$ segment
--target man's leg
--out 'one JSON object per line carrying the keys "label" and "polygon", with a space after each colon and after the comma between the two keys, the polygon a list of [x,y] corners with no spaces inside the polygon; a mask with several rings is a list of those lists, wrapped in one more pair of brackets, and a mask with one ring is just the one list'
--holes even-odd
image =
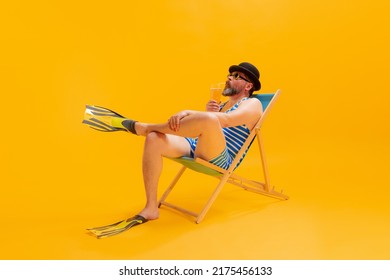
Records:
{"label": "man's leg", "polygon": [[146,136],[151,132],[159,132],[165,134],[171,134],[184,137],[189,137],[193,138],[198,137],[198,142],[196,150],[196,157],[199,157],[205,160],[211,160],[220,154],[225,148],[226,144],[224,135],[218,119],[214,114],[205,112],[198,112],[182,119],[180,122],[180,128],[177,132],[170,129],[168,123],[158,124],[148,124],[139,122],[135,123],[135,127],[137,134]]}
{"label": "man's leg", "polygon": [[183,119],[181,123],[180,130],[176,132],[172,131],[167,124],[155,124],[136,123],[136,128],[137,134],[146,136],[143,158],[143,175],[147,202],[145,208],[138,214],[148,219],[157,219],[159,215],[157,195],[158,182],[162,169],[162,156],[175,157],[187,156],[191,153],[189,144],[184,138],[177,136],[198,137],[198,142],[195,155],[204,159],[209,160],[219,155],[225,148],[225,140],[221,127],[217,118],[213,115],[200,113],[189,116]]}
{"label": "man's leg", "polygon": [[189,156],[190,154],[190,144],[182,137],[172,135],[168,135],[157,132],[152,132],[147,135],[146,136],[143,155],[143,164],[142,164],[144,184],[146,196],[146,204],[144,209],[138,214],[150,220],[159,218],[159,216],[157,195],[158,183],[162,168],[163,161],[162,156],[174,157]]}

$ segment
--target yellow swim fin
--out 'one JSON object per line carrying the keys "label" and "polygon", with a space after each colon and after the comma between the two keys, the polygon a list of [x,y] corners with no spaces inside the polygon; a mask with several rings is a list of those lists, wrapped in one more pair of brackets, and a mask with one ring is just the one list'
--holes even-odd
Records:
{"label": "yellow swim fin", "polygon": [[84,116],[83,123],[96,130],[106,132],[111,132],[120,131],[131,132],[135,134],[135,130],[134,127],[135,121],[128,119],[121,115],[109,109],[102,107],[98,106],[86,105]]}
{"label": "yellow swim fin", "polygon": [[131,227],[142,224],[148,221],[147,219],[139,215],[135,216],[108,226],[90,229],[88,230],[98,238],[103,238],[108,237],[119,234],[130,229]]}

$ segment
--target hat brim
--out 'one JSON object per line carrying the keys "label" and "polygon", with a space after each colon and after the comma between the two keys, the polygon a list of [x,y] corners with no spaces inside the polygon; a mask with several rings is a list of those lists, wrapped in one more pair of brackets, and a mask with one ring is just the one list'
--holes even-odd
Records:
{"label": "hat brim", "polygon": [[253,83],[254,87],[254,91],[257,91],[261,89],[261,84],[258,78],[252,72],[247,70],[247,69],[237,65],[231,65],[229,69],[229,73],[236,72],[241,72],[245,74],[250,80]]}

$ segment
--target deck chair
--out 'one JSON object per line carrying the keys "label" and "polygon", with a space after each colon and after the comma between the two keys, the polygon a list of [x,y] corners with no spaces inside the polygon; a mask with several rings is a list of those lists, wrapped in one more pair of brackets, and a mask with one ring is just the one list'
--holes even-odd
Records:
{"label": "deck chair", "polygon": [[[227,182],[251,191],[268,196],[283,200],[287,200],[288,196],[282,193],[284,191],[279,192],[271,188],[270,179],[261,136],[261,128],[265,118],[268,114],[271,108],[281,93],[281,90],[277,90],[276,93],[268,94],[257,94],[252,97],[260,100],[263,107],[263,114],[252,130],[249,136],[241,149],[238,153],[230,167],[226,170],[212,164],[207,161],[197,158],[195,159],[186,157],[174,158],[169,158],[179,163],[183,166],[182,167],[161,197],[159,204],[159,208],[162,204],[167,207],[192,216],[196,218],[196,223],[200,223],[210,208],[225,184]],[[167,198],[187,168],[210,176],[216,177],[219,181],[207,202],[199,213],[194,212],[180,206],[167,202]],[[259,148],[264,182],[254,181],[235,174],[234,172],[242,156],[248,147],[249,148],[256,137]]]}

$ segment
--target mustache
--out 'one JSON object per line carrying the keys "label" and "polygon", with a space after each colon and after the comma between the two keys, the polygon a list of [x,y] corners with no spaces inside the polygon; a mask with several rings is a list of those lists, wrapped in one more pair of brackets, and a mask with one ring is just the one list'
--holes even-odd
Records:
{"label": "mustache", "polygon": [[228,90],[226,89],[231,89],[232,87],[231,83],[228,79],[225,83],[225,86],[223,91]]}

